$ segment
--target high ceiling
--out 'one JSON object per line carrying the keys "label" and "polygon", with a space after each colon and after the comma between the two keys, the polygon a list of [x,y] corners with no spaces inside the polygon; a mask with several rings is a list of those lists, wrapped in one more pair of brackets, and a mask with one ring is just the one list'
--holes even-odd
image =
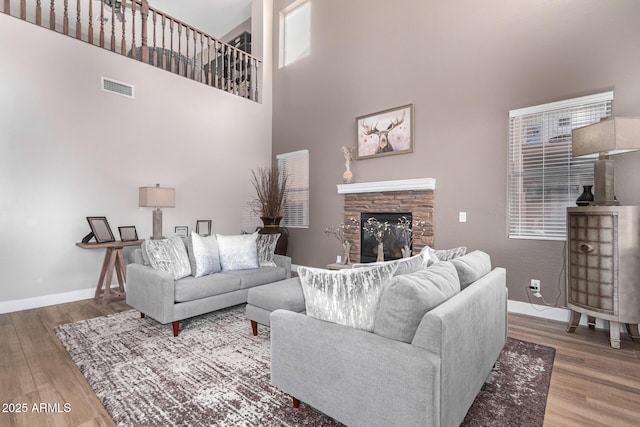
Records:
{"label": "high ceiling", "polygon": [[195,27],[200,30],[214,37],[219,38],[225,35],[231,30],[246,20],[251,17],[251,6],[252,0],[149,0],[149,5]]}

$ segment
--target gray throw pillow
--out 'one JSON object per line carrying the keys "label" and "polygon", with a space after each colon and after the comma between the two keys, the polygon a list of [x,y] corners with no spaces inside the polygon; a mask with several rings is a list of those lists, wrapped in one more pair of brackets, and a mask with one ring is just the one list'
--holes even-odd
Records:
{"label": "gray throw pillow", "polygon": [[367,331],[372,331],[382,289],[393,275],[397,266],[391,265],[381,265],[366,268],[335,270],[328,270],[305,267],[298,267],[297,271],[299,275],[305,300],[306,312],[308,316],[323,320],[348,326]]}
{"label": "gray throw pillow", "polygon": [[461,289],[464,289],[471,284],[491,271],[491,262],[490,257],[487,253],[477,250],[475,250],[463,256],[456,258],[450,261],[455,267],[459,277]]}
{"label": "gray throw pillow", "polygon": [[353,264],[352,268],[368,267],[387,264],[390,265],[394,265],[397,267],[396,271],[393,275],[398,275],[409,274],[427,267],[424,265],[425,257],[423,253],[407,258],[403,258],[389,261],[372,263],[359,263]]}
{"label": "gray throw pillow", "polygon": [[217,240],[215,235],[203,237],[193,231],[187,241],[187,245],[189,258],[191,269],[191,274],[195,277],[200,277],[222,271],[220,262],[218,245]]}
{"label": "gray throw pillow", "polygon": [[375,319],[374,333],[388,338],[409,343],[411,342],[420,323],[425,314],[460,291],[460,285],[455,267],[451,262],[439,262],[425,269],[409,274],[394,277],[385,288],[380,299],[380,306]]}
{"label": "gray throw pillow", "polygon": [[255,269],[260,268],[257,253],[257,242],[258,232],[252,234],[234,235],[224,235],[216,234],[218,245],[222,270],[232,270]]}
{"label": "gray throw pillow", "polygon": [[143,252],[145,252],[152,268],[169,273],[176,280],[191,275],[191,268],[185,245],[179,236],[172,236],[166,239],[155,240],[149,239],[145,240],[143,244]]}
{"label": "gray throw pillow", "polygon": [[434,250],[436,257],[441,261],[447,261],[456,258],[465,254],[467,250],[467,246],[462,246],[458,247],[444,250]]}
{"label": "gray throw pillow", "polygon": [[279,238],[281,233],[275,233],[273,234],[259,234],[257,240],[257,246],[259,265],[262,267],[266,266],[270,266],[274,267],[277,265],[274,261],[275,249]]}

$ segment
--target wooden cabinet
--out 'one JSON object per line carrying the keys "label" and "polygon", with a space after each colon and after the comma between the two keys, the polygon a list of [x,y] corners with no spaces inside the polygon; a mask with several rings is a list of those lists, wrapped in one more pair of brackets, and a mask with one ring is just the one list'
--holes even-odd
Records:
{"label": "wooden cabinet", "polygon": [[609,321],[611,347],[620,348],[620,326],[624,323],[634,342],[640,342],[638,327],[640,320],[640,206],[588,206],[567,209],[568,242],[567,257],[567,304],[572,313],[567,332],[574,332],[583,313],[588,316],[589,327],[595,327],[595,319],[599,318]]}

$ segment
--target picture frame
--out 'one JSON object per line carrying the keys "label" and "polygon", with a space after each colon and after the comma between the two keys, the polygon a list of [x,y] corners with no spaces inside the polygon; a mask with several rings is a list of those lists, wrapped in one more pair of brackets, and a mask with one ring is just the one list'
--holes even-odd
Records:
{"label": "picture frame", "polygon": [[102,216],[100,217],[86,217],[92,232],[93,236],[97,243],[101,243],[114,242],[115,240],[114,236],[107,221],[106,217]]}
{"label": "picture frame", "polygon": [[393,108],[356,118],[357,138],[357,159],[359,160],[399,154],[413,153],[414,149],[413,114],[413,103]]}
{"label": "picture frame", "polygon": [[209,236],[211,233],[212,224],[212,220],[197,220],[196,224],[196,228],[195,232],[199,235],[204,237],[205,236]]}
{"label": "picture frame", "polygon": [[136,227],[134,226],[119,226],[118,229],[120,237],[121,242],[131,241],[135,241],[139,240],[137,233]]}
{"label": "picture frame", "polygon": [[182,237],[188,237],[188,226],[175,226],[175,227],[174,231],[177,236]]}

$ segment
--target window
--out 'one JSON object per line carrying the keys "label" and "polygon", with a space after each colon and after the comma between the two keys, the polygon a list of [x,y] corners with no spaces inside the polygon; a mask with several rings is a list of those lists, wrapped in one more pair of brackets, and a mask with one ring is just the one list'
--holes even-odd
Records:
{"label": "window", "polygon": [[583,97],[510,111],[508,175],[508,234],[510,238],[561,240],[566,239],[566,207],[575,206],[575,201],[582,192],[582,185],[593,185],[593,158],[572,158],[571,130],[591,124],[611,115],[613,91],[596,95]]}
{"label": "window", "polygon": [[311,34],[310,30],[311,4],[310,0],[297,0],[280,13],[280,67],[286,66],[297,60],[309,55]]}
{"label": "window", "polygon": [[283,226],[295,228],[308,228],[309,224],[309,153],[308,149],[294,152],[282,154],[277,156],[278,166],[282,174],[288,177],[288,186],[285,196],[285,200],[284,217],[282,223]]}

